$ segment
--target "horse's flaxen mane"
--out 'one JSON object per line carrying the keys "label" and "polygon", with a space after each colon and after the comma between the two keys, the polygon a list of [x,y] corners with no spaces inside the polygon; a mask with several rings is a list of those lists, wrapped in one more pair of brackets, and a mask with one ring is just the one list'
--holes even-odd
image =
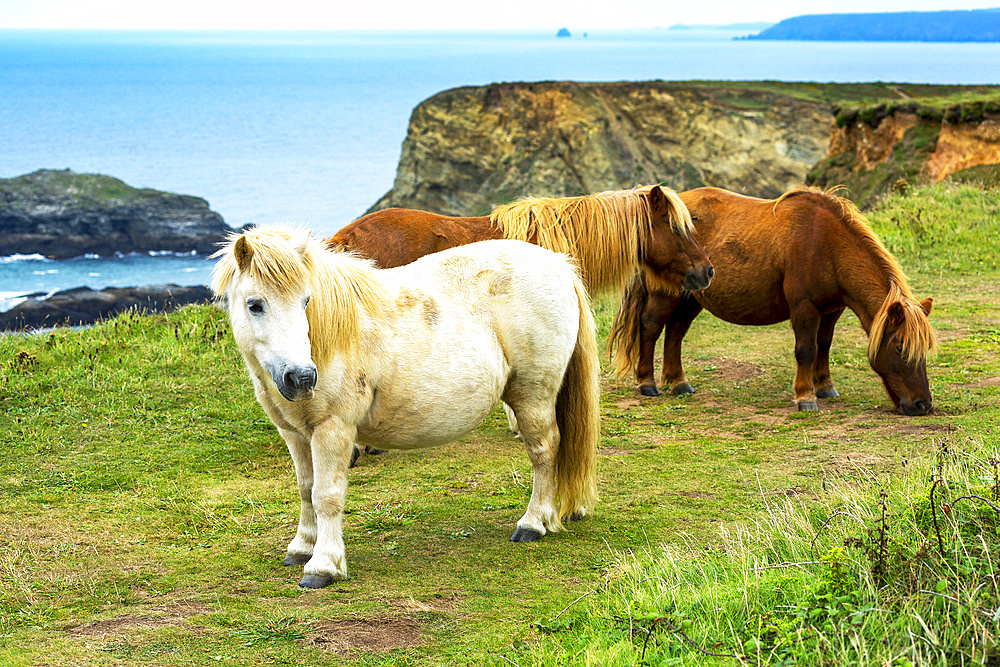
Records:
{"label": "horse's flaxen mane", "polygon": [[903,357],[910,363],[922,361],[936,348],[936,337],[925,313],[913,295],[904,272],[896,260],[873,231],[869,222],[853,202],[836,194],[843,186],[837,186],[826,191],[815,187],[798,188],[785,193],[775,201],[772,211],[777,215],[777,206],[795,196],[810,195],[813,200],[821,203],[833,214],[839,218],[858,240],[876,259],[888,282],[888,291],[869,328],[868,360],[873,360],[883,340],[888,322],[889,307],[896,302],[901,304],[904,318],[897,337],[903,348]]}
{"label": "horse's flaxen mane", "polygon": [[329,249],[321,241],[310,237],[306,231],[277,227],[269,227],[231,233],[224,246],[211,256],[219,259],[212,273],[212,289],[218,299],[227,294],[241,274],[235,251],[237,241],[244,237],[249,253],[244,274],[280,297],[296,294],[304,288],[309,291],[310,299],[306,311],[312,356],[315,363],[322,364],[338,352],[348,352],[359,335],[361,311],[377,315],[386,292],[376,276],[376,269],[370,261],[358,257],[349,252]]}
{"label": "horse's flaxen mane", "polygon": [[[630,190],[610,191],[581,196],[560,198],[528,198],[496,207],[490,217],[493,224],[499,228],[507,239],[532,241],[543,247],[572,256],[578,260],[588,290],[592,293],[618,287],[633,275],[642,263],[651,231],[650,209],[648,195],[653,186],[640,186]],[[675,192],[667,188],[662,188],[673,210],[670,219],[671,229],[687,238],[694,231],[690,213]]]}

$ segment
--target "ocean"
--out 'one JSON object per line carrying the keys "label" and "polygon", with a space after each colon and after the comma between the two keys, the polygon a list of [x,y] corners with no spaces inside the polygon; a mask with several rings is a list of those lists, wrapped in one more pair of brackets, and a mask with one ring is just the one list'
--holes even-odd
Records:
{"label": "ocean", "polygon": [[[331,233],[358,216],[391,187],[410,112],[422,100],[448,87],[528,80],[805,80],[829,82],[884,81],[931,83],[999,83],[1000,44],[794,42],[734,41],[741,33],[718,30],[591,31],[565,39],[555,38],[556,27],[546,32],[198,32],[0,31],[0,179],[48,168],[110,174],[131,185],[201,196],[232,226],[286,222],[310,226],[320,233]],[[8,308],[18,295],[86,285],[95,288],[166,282],[205,284],[211,265],[203,257],[160,255],[51,261],[37,256],[0,258],[0,309]]]}

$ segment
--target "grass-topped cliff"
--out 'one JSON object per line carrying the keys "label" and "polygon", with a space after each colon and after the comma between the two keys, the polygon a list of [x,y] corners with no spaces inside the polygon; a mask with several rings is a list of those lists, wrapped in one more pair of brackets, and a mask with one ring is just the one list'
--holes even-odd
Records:
{"label": "grass-topped cliff", "polygon": [[[482,215],[494,205],[527,195],[568,196],[629,187],[642,183],[663,182],[679,191],[708,184],[763,198],[775,196],[810,179],[821,185],[848,184],[851,196],[866,205],[898,180],[922,175],[925,160],[937,159],[935,175],[1000,161],[991,147],[999,144],[990,133],[1000,92],[997,86],[970,86],[873,83],[842,84],[762,81],[738,82],[702,81],[686,82],[651,81],[607,83],[549,82],[496,84],[446,90],[415,107],[402,149],[394,187],[371,208],[410,207],[454,215]],[[891,121],[907,114],[921,124],[888,165],[869,175],[872,166],[883,163],[899,141]],[[935,155],[943,132],[942,154]],[[883,151],[867,157],[861,151]],[[960,158],[974,163],[958,164]]]}
{"label": "grass-topped cliff", "polygon": [[[866,340],[853,316],[842,321],[833,345],[833,372],[842,397],[822,402],[820,413],[798,413],[791,402],[792,336],[787,325],[738,328],[704,316],[694,323],[684,351],[696,395],[640,400],[630,382],[604,381],[598,503],[593,515],[536,544],[510,544],[507,539],[530,494],[530,465],[499,409],[467,439],[436,449],[363,458],[350,477],[344,526],[352,578],[319,591],[300,590],[297,571],[280,565],[284,547],[295,531],[299,503],[291,462],[277,433],[257,405],[223,313],[208,305],[155,316],[125,315],[85,330],[0,338],[0,663],[13,666],[84,664],[538,665],[601,664],[703,664],[704,657],[671,628],[712,653],[741,655],[763,664],[987,664],[998,657],[997,518],[981,500],[956,500],[971,493],[997,503],[997,421],[1000,416],[1000,282],[997,190],[940,184],[889,196],[870,217],[909,275],[918,296],[935,296],[933,319],[942,347],[928,367],[936,412],[924,418],[897,416],[865,358]],[[595,304],[603,340],[615,304]],[[928,496],[935,477],[935,508]]]}
{"label": "grass-topped cliff", "polygon": [[31,173],[8,179],[0,179],[0,255],[37,253],[56,258],[68,258],[90,253],[106,255],[154,250],[211,252],[216,244],[229,229],[219,214],[211,210],[203,198],[144,188],[135,188],[111,176],[60,170],[41,169]]}
{"label": "grass-topped cliff", "polygon": [[825,187],[844,185],[854,200],[865,207],[892,188],[904,188],[913,183],[940,180],[948,176],[951,180],[993,185],[1000,182],[1000,88],[993,87],[985,90],[965,91],[916,98],[901,90],[898,96],[867,101],[863,103],[833,106],[834,122],[828,156],[814,165],[807,176],[807,182]]}

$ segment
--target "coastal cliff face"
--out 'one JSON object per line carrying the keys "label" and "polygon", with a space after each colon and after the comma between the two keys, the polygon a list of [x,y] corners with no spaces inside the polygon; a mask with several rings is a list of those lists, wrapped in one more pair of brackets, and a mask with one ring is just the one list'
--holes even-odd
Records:
{"label": "coastal cliff face", "polygon": [[91,174],[80,174],[67,170],[39,170],[29,174],[10,179],[0,179],[0,255],[37,253],[54,258],[68,258],[90,253],[102,255],[156,250],[207,253],[213,251],[216,245],[230,229],[218,214],[210,210],[206,201],[196,197],[131,187],[113,177]]}
{"label": "coastal cliff face", "polygon": [[421,103],[412,114],[393,188],[369,210],[397,207],[417,208],[452,215],[482,215],[494,205],[528,195],[566,196],[661,182],[679,191],[709,184],[757,196],[774,196],[803,183],[808,170],[827,154],[832,120],[829,105],[765,90],[658,82],[587,83],[547,82],[498,84],[447,90]]}
{"label": "coastal cliff face", "polygon": [[865,206],[902,181],[926,180],[937,182],[949,177],[959,180],[997,184],[1000,168],[1000,102],[976,102],[941,110],[910,103],[892,109],[885,106],[839,113],[830,138],[829,155],[815,166],[807,178],[810,183],[823,187],[846,185],[852,198]]}

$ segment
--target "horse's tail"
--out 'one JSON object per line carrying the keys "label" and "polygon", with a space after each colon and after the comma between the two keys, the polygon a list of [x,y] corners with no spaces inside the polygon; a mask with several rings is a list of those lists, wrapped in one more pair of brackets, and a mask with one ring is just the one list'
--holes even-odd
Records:
{"label": "horse's tail", "polygon": [[635,368],[638,360],[639,350],[641,317],[649,296],[649,289],[646,282],[644,272],[640,271],[635,274],[631,283],[626,287],[620,300],[619,307],[611,326],[608,341],[608,349],[616,377],[623,380]]}
{"label": "horse's tail", "polygon": [[600,388],[599,352],[596,340],[595,326],[587,291],[578,275],[574,271],[574,282],[579,308],[579,327],[576,344],[568,365],[556,403],[556,420],[560,436],[556,459],[556,485],[561,520],[593,507],[597,500],[596,473],[597,445],[599,436],[600,410],[599,402]]}

